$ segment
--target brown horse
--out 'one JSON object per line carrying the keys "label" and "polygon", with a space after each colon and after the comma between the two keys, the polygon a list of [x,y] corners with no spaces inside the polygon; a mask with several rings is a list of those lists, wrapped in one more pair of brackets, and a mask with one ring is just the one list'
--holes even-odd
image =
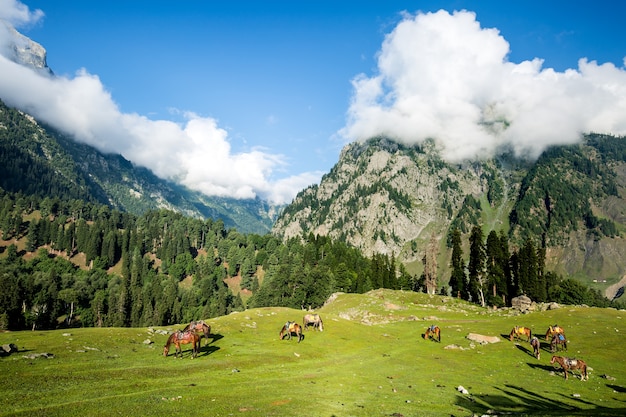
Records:
{"label": "brown horse", "polygon": [[423,337],[427,340],[430,338],[439,342],[441,342],[441,331],[439,327],[435,325],[432,325],[427,328],[425,333],[424,333]]}
{"label": "brown horse", "polygon": [[176,331],[170,335],[164,347],[163,356],[167,357],[169,352],[170,346],[173,343],[175,346],[175,357],[178,357],[179,353],[182,359],[183,354],[182,353],[181,344],[192,344],[192,359],[197,357],[200,345],[200,337],[193,331]]}
{"label": "brown horse", "polygon": [[206,341],[205,346],[209,344],[208,340],[211,332],[211,327],[207,323],[202,320],[198,321],[192,321],[182,330],[185,331],[192,330],[197,333],[201,332],[204,336]]}
{"label": "brown horse", "polygon": [[567,350],[567,339],[564,333],[554,334],[550,343],[551,350],[552,354],[558,350]]}
{"label": "brown horse", "polygon": [[581,381],[588,380],[587,366],[585,362],[581,360],[575,359],[559,356],[553,356],[550,362],[552,364],[558,363],[564,371],[566,381],[568,378],[568,370],[572,371],[577,370],[580,372],[581,377]]}
{"label": "brown horse", "polygon": [[541,343],[537,337],[535,336],[533,336],[530,342],[530,344],[533,349],[533,353],[535,357],[539,360],[540,358],[540,351]]}
{"label": "brown horse", "polygon": [[526,339],[529,343],[532,337],[532,333],[531,329],[526,327],[520,326],[515,326],[511,331],[509,335],[510,341],[512,341],[515,339],[520,339],[523,337],[527,338]]}
{"label": "brown horse", "polygon": [[551,340],[554,335],[558,334],[562,334],[564,333],[564,329],[557,324],[553,325],[555,326],[550,325],[548,329],[545,336],[545,340],[547,341]]}
{"label": "brown horse", "polygon": [[298,335],[298,344],[303,339],[302,328],[303,327],[295,322],[288,321],[282,328],[279,334],[280,340],[284,340],[283,339],[286,335],[290,341],[292,334]]}
{"label": "brown horse", "polygon": [[303,328],[306,330],[309,326],[313,326],[313,330],[318,329],[319,331],[323,331],[323,322],[319,314],[306,314],[303,318]]}

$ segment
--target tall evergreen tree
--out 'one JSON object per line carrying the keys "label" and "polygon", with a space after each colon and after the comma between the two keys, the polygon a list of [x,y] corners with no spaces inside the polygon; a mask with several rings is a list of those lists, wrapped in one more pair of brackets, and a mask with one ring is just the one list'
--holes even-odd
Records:
{"label": "tall evergreen tree", "polygon": [[468,299],[469,295],[466,291],[466,280],[465,269],[464,267],[461,237],[461,231],[456,227],[452,232],[451,244],[452,244],[451,268],[452,270],[449,282],[451,289],[452,296],[459,297],[459,298]]}
{"label": "tall evergreen tree", "polygon": [[487,241],[485,246],[487,282],[491,295],[491,299],[490,303],[494,305],[505,305],[508,294],[506,271],[508,262],[508,249],[502,246],[503,240],[499,237],[495,231],[491,231],[487,237]]}
{"label": "tall evergreen tree", "polygon": [[470,234],[470,251],[468,267],[469,288],[469,292],[473,301],[485,306],[485,293],[487,281],[485,267],[486,257],[482,230],[479,225],[474,225]]}

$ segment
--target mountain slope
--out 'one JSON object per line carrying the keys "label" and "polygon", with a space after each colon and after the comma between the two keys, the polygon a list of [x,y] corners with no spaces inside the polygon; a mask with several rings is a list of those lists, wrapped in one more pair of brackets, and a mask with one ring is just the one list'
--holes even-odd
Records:
{"label": "mountain slope", "polygon": [[278,209],[259,199],[239,200],[206,196],[157,177],[150,170],[135,166],[120,155],[102,153],[90,146],[78,143],[49,127],[39,123],[32,117],[23,112],[8,107],[0,101],[0,186],[7,191],[42,196],[54,196],[66,199],[79,199],[106,204],[114,208],[136,214],[142,214],[148,210],[166,208],[192,217],[222,219],[226,227],[236,227],[240,232],[265,234],[270,229]]}
{"label": "mountain slope", "polygon": [[445,280],[450,257],[447,239],[452,228],[457,227],[464,233],[468,233],[474,223],[482,225],[485,237],[491,230],[508,232],[512,243],[519,246],[528,238],[547,245],[547,264],[550,269],[588,281],[608,281],[597,287],[603,288],[621,279],[626,273],[626,260],[616,254],[626,253],[626,241],[622,237],[626,229],[626,139],[599,135],[589,135],[582,145],[550,148],[535,162],[519,160],[504,155],[489,161],[469,161],[459,164],[450,164],[441,159],[433,143],[427,143],[419,147],[406,147],[384,138],[373,139],[364,144],[354,143],[345,147],[336,166],[316,185],[303,190],[283,212],[274,225],[273,233],[286,239],[311,233],[342,239],[369,254],[382,253],[395,256],[421,274],[421,260],[429,240],[434,236],[439,242],[439,262]]}

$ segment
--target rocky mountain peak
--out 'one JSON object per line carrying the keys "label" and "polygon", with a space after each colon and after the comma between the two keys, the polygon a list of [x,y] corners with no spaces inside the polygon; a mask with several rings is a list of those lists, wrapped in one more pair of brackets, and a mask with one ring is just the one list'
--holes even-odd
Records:
{"label": "rocky mountain peak", "polygon": [[3,55],[14,62],[48,74],[53,74],[47,63],[47,54],[45,48],[41,45],[20,33],[8,23],[4,21],[0,21],[0,30],[4,30],[8,33],[7,37],[9,41],[4,45]]}

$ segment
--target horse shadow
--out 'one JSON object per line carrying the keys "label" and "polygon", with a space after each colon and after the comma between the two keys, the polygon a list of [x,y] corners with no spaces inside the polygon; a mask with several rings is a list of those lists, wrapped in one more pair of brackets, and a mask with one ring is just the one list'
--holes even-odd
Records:
{"label": "horse shadow", "polygon": [[610,384],[606,384],[607,387],[619,393],[626,393],[626,387]]}
{"label": "horse shadow", "polygon": [[529,349],[524,346],[523,346],[520,344],[516,344],[516,347],[520,350],[526,354],[527,354],[534,357],[534,353],[532,349]]}
{"label": "horse shadow", "polygon": [[[291,332],[291,334],[290,335],[286,333],[281,340],[289,340],[293,339],[297,340],[298,338],[298,336],[296,332]],[[300,338],[300,342],[305,340],[305,334],[303,333],[301,333]]]}
{"label": "horse shadow", "polygon": [[206,356],[210,355],[219,350],[220,350],[220,347],[211,345],[210,346],[206,346],[202,347],[198,350],[199,356],[201,353],[201,356]]}
{"label": "horse shadow", "polygon": [[546,371],[555,371],[556,369],[552,364],[548,365],[543,364],[533,363],[528,362],[527,365],[532,368],[535,369],[540,369]]}
{"label": "horse shadow", "polygon": [[431,336],[427,339],[426,339],[425,334],[426,333],[422,333],[421,335],[422,339],[424,339],[433,341],[439,343],[440,343],[440,340],[438,340],[433,336]]}
{"label": "horse shadow", "polygon": [[211,339],[212,340],[208,343],[212,344],[217,341],[223,338],[224,336],[220,334],[214,333],[216,334],[212,334],[209,336]]}

